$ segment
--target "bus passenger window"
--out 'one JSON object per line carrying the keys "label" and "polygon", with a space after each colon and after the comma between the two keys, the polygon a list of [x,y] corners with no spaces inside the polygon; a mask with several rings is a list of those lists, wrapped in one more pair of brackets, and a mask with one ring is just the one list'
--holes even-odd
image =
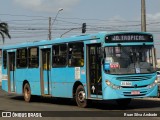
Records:
{"label": "bus passenger window", "polygon": [[17,49],[17,57],[16,55],[17,68],[23,68],[27,67],[27,49],[25,48],[21,49]]}
{"label": "bus passenger window", "polygon": [[53,45],[52,54],[53,57],[52,62],[53,67],[62,67],[67,65],[67,45],[65,44],[62,44],[58,45]]}
{"label": "bus passenger window", "polygon": [[33,68],[37,68],[39,65],[39,53],[38,48],[34,47],[33,48],[29,48],[28,51],[28,57],[29,67]]}
{"label": "bus passenger window", "polygon": [[84,47],[84,44],[81,42],[77,43],[69,43],[69,57],[68,55],[69,62],[69,66],[74,67],[80,67],[84,66],[84,49],[83,51]]}

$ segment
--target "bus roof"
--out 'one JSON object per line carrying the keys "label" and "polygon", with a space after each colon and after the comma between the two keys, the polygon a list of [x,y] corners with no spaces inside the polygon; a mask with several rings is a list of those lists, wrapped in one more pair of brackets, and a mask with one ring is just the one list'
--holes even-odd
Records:
{"label": "bus roof", "polygon": [[108,35],[118,34],[129,33],[135,33],[144,34],[148,34],[152,35],[152,34],[145,32],[98,32],[100,33],[93,34],[89,34],[76,36],[72,36],[67,38],[57,38],[50,40],[43,40],[30,42],[26,42],[14,45],[11,45],[3,46],[2,49],[13,49],[26,47],[39,46],[54,44],[59,43],[72,42],[81,41],[98,39],[102,38],[103,40],[105,36]]}

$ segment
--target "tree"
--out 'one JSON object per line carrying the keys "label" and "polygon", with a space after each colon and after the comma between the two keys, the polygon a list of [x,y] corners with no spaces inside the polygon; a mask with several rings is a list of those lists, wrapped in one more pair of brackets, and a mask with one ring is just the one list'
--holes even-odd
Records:
{"label": "tree", "polygon": [[3,22],[1,23],[0,24],[0,35],[2,36],[3,44],[5,40],[5,36],[8,36],[6,37],[11,38],[10,33],[9,35],[8,24]]}

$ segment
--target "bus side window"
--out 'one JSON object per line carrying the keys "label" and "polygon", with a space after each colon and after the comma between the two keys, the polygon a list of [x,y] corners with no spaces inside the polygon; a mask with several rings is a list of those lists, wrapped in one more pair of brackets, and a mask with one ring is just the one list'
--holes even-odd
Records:
{"label": "bus side window", "polygon": [[37,47],[32,47],[34,48],[29,48],[28,51],[28,57],[29,67],[33,68],[37,68],[39,65],[39,52]]}
{"label": "bus side window", "polygon": [[74,67],[80,67],[84,66],[84,44],[81,42],[77,42],[79,43],[69,43],[69,57],[68,55],[69,61],[69,66]]}
{"label": "bus side window", "polygon": [[62,44],[58,45],[53,45],[52,54],[53,57],[52,62],[53,67],[60,67],[61,66],[62,67],[67,65],[67,45],[65,44]]}
{"label": "bus side window", "polygon": [[17,55],[16,60],[17,64],[17,68],[23,68],[27,67],[27,48],[20,48],[22,49],[17,49]]}

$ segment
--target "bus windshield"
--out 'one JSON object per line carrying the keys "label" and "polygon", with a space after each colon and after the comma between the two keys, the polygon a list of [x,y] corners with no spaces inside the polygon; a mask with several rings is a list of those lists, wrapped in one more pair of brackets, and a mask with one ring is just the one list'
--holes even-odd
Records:
{"label": "bus windshield", "polygon": [[113,74],[125,74],[146,73],[150,73],[155,72],[155,61],[154,48],[153,46],[149,46],[143,45],[141,46],[131,46],[109,47],[105,47],[105,57],[104,68],[106,72],[106,73]]}

